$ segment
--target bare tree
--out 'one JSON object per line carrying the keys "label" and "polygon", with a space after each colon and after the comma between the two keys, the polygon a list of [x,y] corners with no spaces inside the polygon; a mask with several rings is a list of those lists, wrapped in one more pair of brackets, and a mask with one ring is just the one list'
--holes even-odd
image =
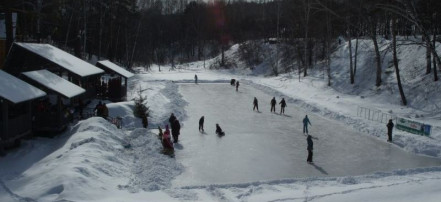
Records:
{"label": "bare tree", "polygon": [[396,46],[397,48],[396,35],[397,30],[396,27],[396,19],[394,18],[390,21],[392,21],[391,26],[392,39],[393,57],[393,62],[395,69],[397,82],[401,98],[403,105],[407,105],[407,101],[405,96],[401,82],[398,63],[397,53]]}

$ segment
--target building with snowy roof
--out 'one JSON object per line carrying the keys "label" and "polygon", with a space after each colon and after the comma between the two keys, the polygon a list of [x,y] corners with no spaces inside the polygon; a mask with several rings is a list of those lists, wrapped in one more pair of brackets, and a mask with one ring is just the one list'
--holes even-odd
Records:
{"label": "building with snowy roof", "polygon": [[[48,99],[40,100],[33,106],[33,118],[34,116],[33,130],[39,134],[46,136],[49,135],[53,135],[65,129],[69,123],[72,114],[71,109],[72,105],[66,105],[71,103],[73,98],[77,97],[86,92],[86,90],[66,80],[47,70],[37,70],[35,71],[23,72],[24,80],[44,91],[48,94]],[[48,133],[41,133],[43,132],[50,132]]]}
{"label": "building with snowy roof", "polygon": [[134,74],[119,66],[113,63],[108,60],[105,60],[96,62],[96,66],[104,70],[106,75],[102,77],[102,84],[98,94],[107,99],[114,101],[120,101],[126,99],[127,91],[127,80],[135,75]]}
{"label": "building with snowy roof", "polygon": [[0,153],[4,147],[19,143],[20,139],[25,136],[31,134],[32,130],[32,114],[31,101],[38,98],[45,96],[45,92],[13,76],[1,70],[0,71],[0,146]]}
{"label": "building with snowy roof", "polygon": [[99,83],[100,76],[105,72],[103,70],[88,63],[60,49],[49,44],[25,43],[14,43],[6,59],[4,70],[9,73],[17,76],[21,74],[21,72],[26,72],[45,69],[85,89],[85,93],[81,95],[81,98],[87,100],[96,96],[96,89]]}

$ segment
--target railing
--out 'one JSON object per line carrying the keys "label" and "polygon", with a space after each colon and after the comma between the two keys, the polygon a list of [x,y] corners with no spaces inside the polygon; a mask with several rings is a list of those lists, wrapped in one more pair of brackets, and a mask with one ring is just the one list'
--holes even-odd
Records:
{"label": "railing", "polygon": [[397,117],[388,113],[385,113],[379,110],[367,108],[368,107],[360,107],[360,105],[357,109],[357,116],[360,117],[364,118],[368,120],[374,121],[382,123],[386,123],[391,119],[396,121]]}

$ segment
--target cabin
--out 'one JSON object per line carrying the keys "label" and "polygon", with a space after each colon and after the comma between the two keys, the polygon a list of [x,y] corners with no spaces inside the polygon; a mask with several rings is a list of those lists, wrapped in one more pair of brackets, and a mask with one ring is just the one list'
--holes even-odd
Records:
{"label": "cabin", "polygon": [[39,89],[7,73],[1,70],[0,71],[0,143],[0,153],[4,152],[4,148],[19,144],[20,139],[31,134],[32,132],[32,101],[47,95],[46,93]]}
{"label": "cabin", "polygon": [[105,60],[96,62],[96,66],[104,70],[106,74],[101,77],[101,83],[100,87],[98,91],[98,95],[99,95],[105,99],[108,99],[112,101],[119,101],[126,100],[127,92],[127,83],[128,79],[134,76],[134,74],[119,66],[107,60]]}
{"label": "cabin", "polygon": [[34,70],[36,71],[23,72],[23,80],[44,91],[48,94],[45,99],[41,99],[34,103],[32,107],[33,111],[33,117],[34,121],[33,126],[33,131],[40,135],[47,136],[51,136],[65,129],[73,118],[74,109],[72,103],[73,103],[73,99],[85,93],[86,90],[66,80],[47,70]]}
{"label": "cabin", "polygon": [[77,85],[86,90],[79,98],[85,100],[89,100],[96,97],[97,88],[100,81],[101,76],[104,72],[103,70],[88,63],[64,51],[49,44],[27,43],[20,43],[16,42],[12,46],[6,60],[4,67],[4,71],[16,76],[19,76],[22,72],[26,72],[45,69]]}

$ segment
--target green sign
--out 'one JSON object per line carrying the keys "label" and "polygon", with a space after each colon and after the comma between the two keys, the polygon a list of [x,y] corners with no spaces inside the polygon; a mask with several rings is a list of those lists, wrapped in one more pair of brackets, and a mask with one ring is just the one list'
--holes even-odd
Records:
{"label": "green sign", "polygon": [[430,136],[431,130],[431,126],[417,122],[402,118],[398,118],[397,121],[396,127],[401,130],[416,134]]}

